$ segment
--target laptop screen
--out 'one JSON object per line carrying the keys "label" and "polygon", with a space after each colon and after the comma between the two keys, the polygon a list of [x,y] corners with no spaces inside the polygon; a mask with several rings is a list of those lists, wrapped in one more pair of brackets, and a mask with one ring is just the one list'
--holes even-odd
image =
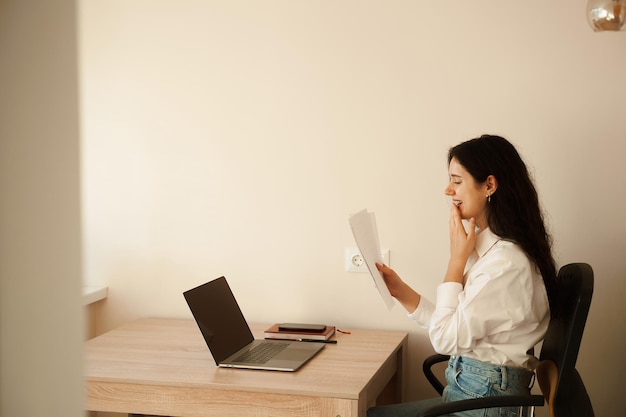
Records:
{"label": "laptop screen", "polygon": [[252,333],[225,278],[221,277],[183,293],[185,298],[217,365],[225,359],[254,340]]}

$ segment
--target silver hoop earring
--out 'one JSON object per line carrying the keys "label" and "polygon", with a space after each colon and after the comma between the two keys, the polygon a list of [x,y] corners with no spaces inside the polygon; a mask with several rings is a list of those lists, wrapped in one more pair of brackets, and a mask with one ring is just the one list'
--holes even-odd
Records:
{"label": "silver hoop earring", "polygon": [[487,194],[487,199],[489,204],[491,201],[491,194]]}

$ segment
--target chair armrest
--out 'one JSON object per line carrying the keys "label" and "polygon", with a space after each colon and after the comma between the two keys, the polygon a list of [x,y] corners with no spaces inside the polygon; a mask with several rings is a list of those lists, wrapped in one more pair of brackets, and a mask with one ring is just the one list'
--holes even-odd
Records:
{"label": "chair armrest", "polygon": [[449,355],[435,354],[426,358],[423,363],[423,372],[425,376],[430,383],[437,392],[442,396],[444,386],[437,378],[434,374],[432,370],[433,365],[443,362],[448,361],[450,357]]}
{"label": "chair armrest", "polygon": [[464,400],[450,402],[441,404],[422,411],[416,417],[434,417],[467,410],[501,407],[539,406],[544,405],[544,397],[541,395],[531,395],[515,396],[492,396],[488,397]]}

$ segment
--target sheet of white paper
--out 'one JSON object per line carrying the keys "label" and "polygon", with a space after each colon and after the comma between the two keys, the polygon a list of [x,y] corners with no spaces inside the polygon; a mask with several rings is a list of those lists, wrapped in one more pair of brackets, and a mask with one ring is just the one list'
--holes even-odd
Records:
{"label": "sheet of white paper", "polygon": [[367,212],[367,208],[353,215],[348,219],[357,245],[374,281],[374,283],[381,297],[390,311],[395,303],[387,287],[384,282],[382,275],[376,267],[375,263],[383,263],[380,246],[377,227],[374,213]]}

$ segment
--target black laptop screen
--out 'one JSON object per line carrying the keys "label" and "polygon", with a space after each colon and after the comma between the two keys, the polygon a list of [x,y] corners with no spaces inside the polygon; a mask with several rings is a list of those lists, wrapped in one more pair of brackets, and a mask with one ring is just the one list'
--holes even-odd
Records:
{"label": "black laptop screen", "polygon": [[253,341],[254,337],[228,284],[225,277],[220,277],[183,293],[192,313],[217,365],[229,356]]}

